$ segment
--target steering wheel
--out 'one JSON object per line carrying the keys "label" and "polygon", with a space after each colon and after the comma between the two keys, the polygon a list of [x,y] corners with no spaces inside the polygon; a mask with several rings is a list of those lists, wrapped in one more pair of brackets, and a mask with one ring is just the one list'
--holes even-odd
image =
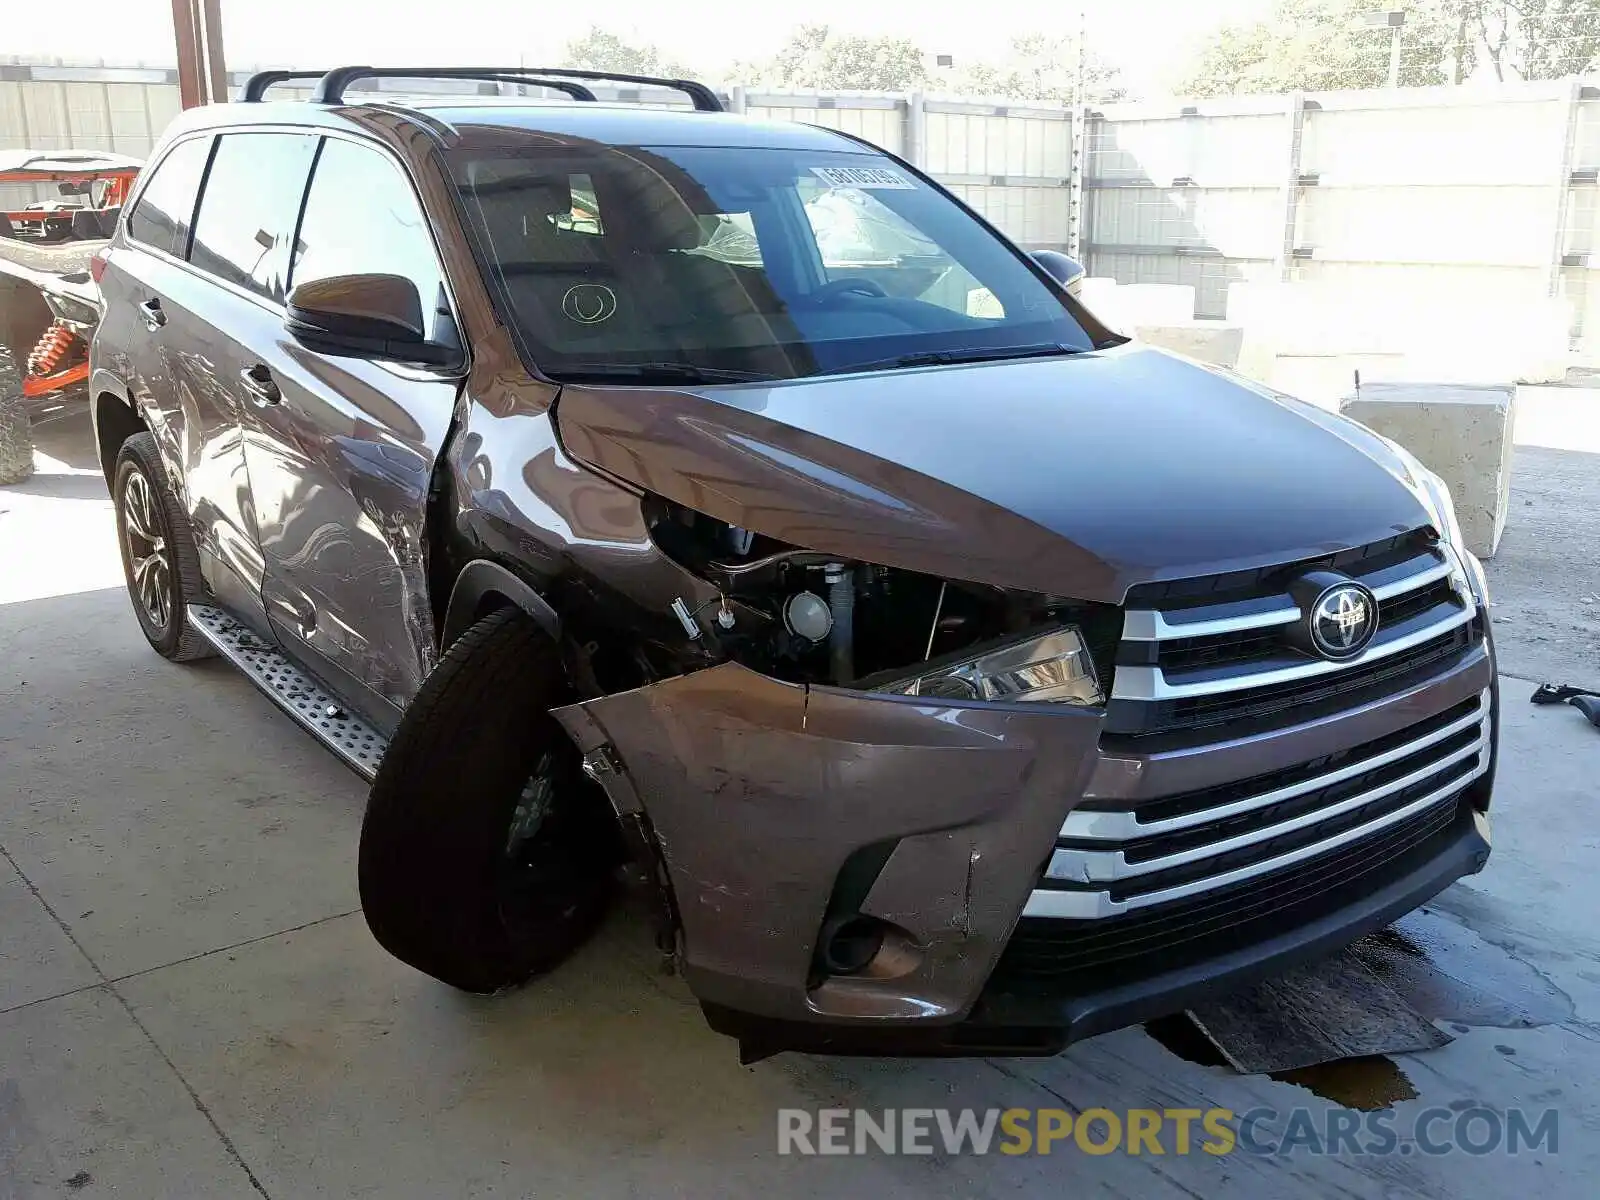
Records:
{"label": "steering wheel", "polygon": [[884,288],[873,280],[863,277],[845,277],[828,282],[810,294],[806,302],[809,306],[822,307],[837,297],[845,295],[856,295],[873,298],[885,298],[889,295]]}

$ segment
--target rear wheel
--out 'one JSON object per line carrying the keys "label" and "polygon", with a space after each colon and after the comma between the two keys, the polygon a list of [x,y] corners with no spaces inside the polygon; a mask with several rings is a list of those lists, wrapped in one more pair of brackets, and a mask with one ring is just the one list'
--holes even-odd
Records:
{"label": "rear wheel", "polygon": [[187,622],[187,605],[206,602],[207,596],[188,517],[167,483],[153,436],[146,432],[128,438],[119,450],[111,487],[128,592],[142,631],[156,652],[177,662],[212,656],[215,649]]}
{"label": "rear wheel", "polygon": [[408,708],[379,769],[369,798],[359,850],[359,886],[366,919],[377,941],[397,958],[442,981],[470,992],[487,993],[517,984],[560,963],[589,937],[607,909],[621,855],[617,828],[604,795],[582,773],[579,755],[548,710],[569,698],[557,647],[521,610],[507,608],[485,617],[451,646]]}

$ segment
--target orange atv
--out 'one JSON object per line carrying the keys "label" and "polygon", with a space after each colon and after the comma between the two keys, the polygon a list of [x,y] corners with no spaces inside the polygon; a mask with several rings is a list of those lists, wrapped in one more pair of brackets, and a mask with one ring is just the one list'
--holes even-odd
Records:
{"label": "orange atv", "polygon": [[0,347],[10,349],[22,374],[22,394],[29,399],[55,393],[88,378],[88,343],[99,318],[98,292],[93,278],[94,256],[110,236],[141,166],[140,160],[116,154],[88,151],[0,151],[0,184],[54,184],[60,200],[37,201],[19,210],[0,211]]}

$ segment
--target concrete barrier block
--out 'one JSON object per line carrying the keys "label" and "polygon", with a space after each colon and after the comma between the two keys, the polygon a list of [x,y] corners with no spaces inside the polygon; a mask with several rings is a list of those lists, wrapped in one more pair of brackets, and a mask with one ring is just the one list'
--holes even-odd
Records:
{"label": "concrete barrier block", "polygon": [[1481,558],[1492,558],[1505,526],[1508,511],[1516,386],[1509,384],[1483,384],[1363,382],[1359,392],[1347,395],[1340,403],[1340,412],[1399,443],[1442,478],[1451,490],[1466,547]]}
{"label": "concrete barrier block", "polygon": [[1238,364],[1244,331],[1240,326],[1206,319],[1192,319],[1182,322],[1158,323],[1137,323],[1129,331],[1137,340],[1185,355],[1203,362],[1233,368]]}
{"label": "concrete barrier block", "polygon": [[1080,283],[1076,297],[1106,326],[1119,332],[1123,330],[1116,305],[1116,292],[1119,285],[1114,278],[1086,276]]}
{"label": "concrete barrier block", "polygon": [[1119,284],[1113,294],[1114,309],[1121,328],[1127,330],[1141,324],[1177,324],[1195,319],[1196,289],[1190,285],[1142,284]]}

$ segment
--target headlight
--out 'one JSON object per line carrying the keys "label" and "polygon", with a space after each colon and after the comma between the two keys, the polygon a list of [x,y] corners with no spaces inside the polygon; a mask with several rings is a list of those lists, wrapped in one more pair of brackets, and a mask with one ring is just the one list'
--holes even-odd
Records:
{"label": "headlight", "polygon": [[1427,497],[1426,505],[1433,525],[1443,540],[1453,547],[1461,548],[1463,544],[1461,533],[1448,487],[1441,478],[1403,447],[1391,439],[1385,438],[1385,442],[1402,461]]}
{"label": "headlight", "polygon": [[1424,469],[1419,481],[1430,498],[1435,527],[1447,543],[1456,548],[1462,548],[1462,536],[1448,487],[1440,477]]}
{"label": "headlight", "polygon": [[1093,662],[1076,627],[1065,627],[1027,640],[992,649],[964,659],[946,663],[915,676],[880,686],[876,690],[906,695],[971,701],[1054,702],[1082,705],[1100,705],[1105,702]]}

